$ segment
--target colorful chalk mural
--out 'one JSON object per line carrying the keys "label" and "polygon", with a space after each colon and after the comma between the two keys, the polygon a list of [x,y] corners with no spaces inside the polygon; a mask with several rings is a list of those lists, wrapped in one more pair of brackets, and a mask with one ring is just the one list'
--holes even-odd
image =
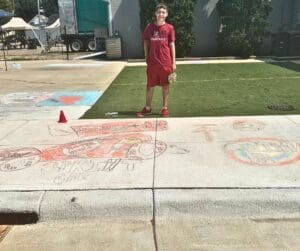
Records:
{"label": "colorful chalk mural", "polygon": [[233,160],[245,164],[256,166],[282,166],[292,164],[300,160],[300,145],[296,142],[286,140],[270,138],[243,138],[245,139],[240,139],[233,142],[229,143],[224,146],[224,150],[227,156]]}
{"label": "colorful chalk mural", "polygon": [[50,106],[91,106],[104,94],[100,91],[65,91],[57,92],[22,92],[12,93],[4,95],[0,95],[0,106],[10,106],[14,105],[33,106],[39,107]]}
{"label": "colorful chalk mural", "polygon": [[[47,163],[52,162],[62,162],[77,159],[106,159],[106,164],[109,163],[113,166],[120,163],[124,160],[131,161],[131,160],[140,161],[152,159],[161,155],[167,150],[167,143],[157,140],[155,141],[152,136],[145,132],[152,132],[156,130],[167,130],[168,126],[166,121],[139,121],[137,122],[118,122],[102,123],[91,125],[84,125],[71,127],[74,132],[79,136],[79,140],[43,149],[39,149],[35,147],[27,147],[9,148],[0,150],[0,171],[5,172],[9,172],[21,170],[35,165],[41,162]],[[111,171],[111,167],[108,169]]]}
{"label": "colorful chalk mural", "polygon": [[37,103],[37,106],[90,106],[94,104],[101,96],[103,93],[99,91],[66,91],[62,92],[54,92],[49,98]]}

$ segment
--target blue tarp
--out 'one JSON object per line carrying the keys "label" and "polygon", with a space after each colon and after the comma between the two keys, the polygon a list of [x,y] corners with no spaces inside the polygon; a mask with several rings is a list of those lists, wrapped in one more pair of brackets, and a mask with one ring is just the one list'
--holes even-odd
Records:
{"label": "blue tarp", "polygon": [[0,9],[0,18],[7,17],[13,17],[14,15],[15,14],[6,11],[2,9]]}

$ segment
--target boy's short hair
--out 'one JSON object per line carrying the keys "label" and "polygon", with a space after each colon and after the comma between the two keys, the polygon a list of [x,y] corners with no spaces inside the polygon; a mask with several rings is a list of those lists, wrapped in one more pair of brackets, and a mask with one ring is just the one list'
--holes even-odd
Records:
{"label": "boy's short hair", "polygon": [[160,9],[165,9],[168,13],[168,6],[167,5],[163,3],[160,3],[156,5],[155,11],[159,10]]}

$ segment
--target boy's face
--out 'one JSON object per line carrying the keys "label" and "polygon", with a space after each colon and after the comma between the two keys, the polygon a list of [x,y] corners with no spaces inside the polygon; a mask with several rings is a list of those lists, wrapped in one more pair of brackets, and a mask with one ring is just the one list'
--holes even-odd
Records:
{"label": "boy's face", "polygon": [[166,9],[162,8],[161,8],[155,11],[157,12],[155,12],[156,20],[159,22],[164,22],[168,15],[168,13]]}

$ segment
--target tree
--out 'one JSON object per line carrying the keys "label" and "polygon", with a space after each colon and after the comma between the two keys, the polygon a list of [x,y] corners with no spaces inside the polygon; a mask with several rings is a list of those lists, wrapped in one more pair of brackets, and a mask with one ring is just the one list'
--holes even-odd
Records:
{"label": "tree", "polygon": [[15,0],[15,10],[16,16],[23,18],[26,22],[29,22],[37,13],[37,0],[25,0],[27,1],[21,0]]}
{"label": "tree", "polygon": [[197,0],[179,0],[181,1],[171,0],[160,1],[158,0],[140,0],[140,10],[141,30],[143,31],[147,24],[148,23],[154,21],[154,16],[155,8],[158,3],[164,2],[168,5],[169,9],[169,15],[167,19],[174,27],[176,31],[176,52],[177,56],[182,57],[188,55],[195,43],[195,36],[192,30],[193,26],[194,18],[194,10]]}
{"label": "tree", "polygon": [[12,11],[12,4],[10,0],[0,0],[0,9],[2,9],[6,11]]}
{"label": "tree", "polygon": [[[30,21],[34,16],[38,14],[38,6],[37,1],[39,0],[25,0],[27,1],[21,0],[15,0],[15,3],[16,15],[23,18],[26,22]],[[58,0],[40,0],[40,9],[44,9],[45,13],[43,13],[47,16],[49,16],[52,14],[58,13]]]}
{"label": "tree", "polygon": [[222,30],[218,35],[218,44],[220,51],[223,55],[230,55],[246,57],[246,58],[255,53],[255,52],[263,42],[264,37],[268,34],[269,26],[267,19],[272,9],[270,0],[220,0],[217,5],[217,7],[221,20]]}
{"label": "tree", "polygon": [[58,13],[58,0],[41,0],[41,5],[45,11],[45,15],[49,17],[50,15]]}

